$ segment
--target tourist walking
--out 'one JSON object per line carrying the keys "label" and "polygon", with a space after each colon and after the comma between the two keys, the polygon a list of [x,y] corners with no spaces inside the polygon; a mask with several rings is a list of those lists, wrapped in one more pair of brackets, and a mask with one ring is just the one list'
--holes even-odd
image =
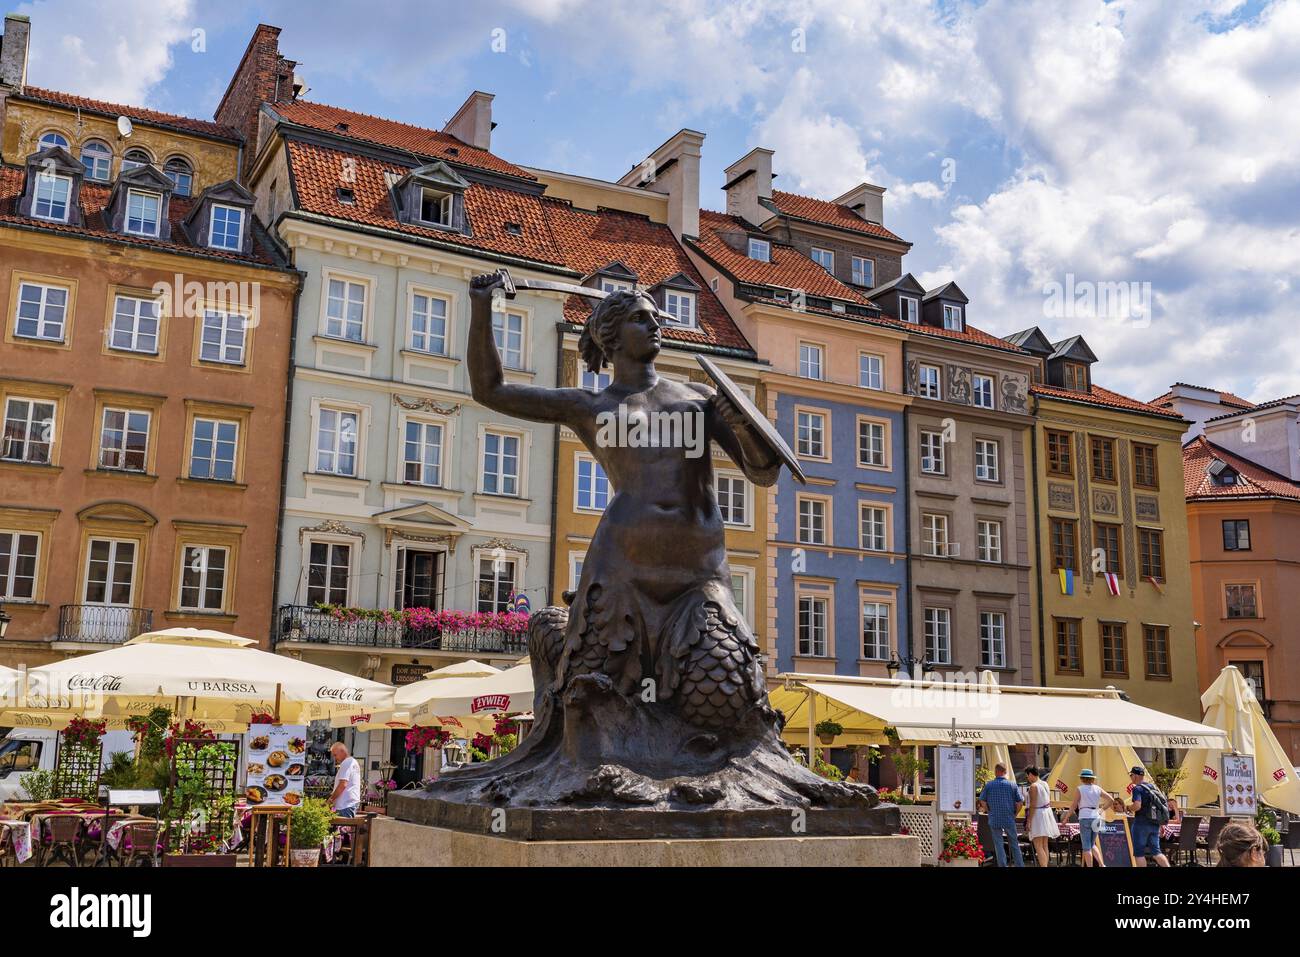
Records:
{"label": "tourist walking", "polygon": [[1007,766],[999,761],[994,767],[995,777],[985,784],[978,797],[979,809],[988,814],[997,866],[1007,867],[1007,856],[1003,844],[1004,838],[1009,840],[1015,867],[1023,867],[1024,863],[1018,840],[1017,817],[1023,805],[1018,787],[1007,779]]}
{"label": "tourist walking", "polygon": [[1134,765],[1129,773],[1132,786],[1130,794],[1132,800],[1126,808],[1133,814],[1131,833],[1135,864],[1139,867],[1146,867],[1148,857],[1155,860],[1158,866],[1165,867],[1170,866],[1167,856],[1163,852],[1160,845],[1161,828],[1170,820],[1168,801],[1154,784],[1146,782],[1144,768]]}
{"label": "tourist walking", "polygon": [[1026,813],[1027,830],[1036,855],[1038,866],[1047,867],[1049,860],[1049,841],[1059,837],[1059,828],[1051,807],[1049,787],[1040,778],[1039,768],[1031,766],[1024,769],[1028,782]]}
{"label": "tourist walking", "polygon": [[350,756],[347,746],[341,742],[336,742],[330,747],[331,754],[336,763],[335,783],[330,796],[330,806],[338,817],[354,818],[361,800],[360,779],[360,768],[356,759]]}
{"label": "tourist walking", "polygon": [[1076,789],[1076,797],[1065,814],[1066,820],[1072,815],[1077,814],[1082,848],[1082,860],[1085,867],[1094,866],[1105,867],[1100,842],[1098,838],[1103,820],[1101,816],[1102,812],[1116,806],[1116,802],[1096,783],[1096,777],[1093,771],[1085,768],[1080,773],[1080,782]]}

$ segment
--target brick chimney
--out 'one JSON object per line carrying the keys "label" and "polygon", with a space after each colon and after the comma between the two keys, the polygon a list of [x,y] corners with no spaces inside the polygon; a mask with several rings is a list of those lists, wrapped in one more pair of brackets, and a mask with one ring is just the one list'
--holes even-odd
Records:
{"label": "brick chimney", "polygon": [[772,211],[761,205],[760,200],[770,201],[772,193],[772,150],[760,147],[752,150],[725,170],[726,181],[724,187],[727,197],[727,213],[744,219],[755,226],[760,225],[772,217]]}
{"label": "brick chimney", "polygon": [[495,95],[475,90],[467,99],[443,128],[443,132],[456,137],[465,143],[483,150],[490,151],[492,131],[495,125],[492,120],[492,105]]}
{"label": "brick chimney", "polygon": [[848,207],[864,219],[882,226],[884,222],[883,205],[886,188],[863,182],[834,200],[835,203]]}
{"label": "brick chimney", "polygon": [[676,237],[699,235],[700,167],[704,134],[690,129],[683,129],[676,133],[618,181],[619,185],[639,188],[668,195],[667,223]]}
{"label": "brick chimney", "polygon": [[8,93],[21,92],[25,86],[28,62],[30,23],[28,16],[16,14],[5,15],[3,33],[0,37],[0,105]]}
{"label": "brick chimney", "polygon": [[216,122],[235,128],[245,139],[241,179],[246,175],[256,157],[259,147],[259,111],[262,104],[294,100],[297,95],[294,72],[297,63],[281,56],[278,47],[279,27],[259,23],[214,115]]}

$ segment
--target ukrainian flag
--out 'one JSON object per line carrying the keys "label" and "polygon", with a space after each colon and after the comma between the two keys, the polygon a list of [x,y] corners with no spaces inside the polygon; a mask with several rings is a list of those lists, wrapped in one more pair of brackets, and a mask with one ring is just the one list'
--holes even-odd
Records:
{"label": "ukrainian flag", "polygon": [[1074,574],[1072,569],[1063,569],[1058,570],[1060,581],[1060,586],[1062,594],[1067,595],[1073,595],[1074,591]]}

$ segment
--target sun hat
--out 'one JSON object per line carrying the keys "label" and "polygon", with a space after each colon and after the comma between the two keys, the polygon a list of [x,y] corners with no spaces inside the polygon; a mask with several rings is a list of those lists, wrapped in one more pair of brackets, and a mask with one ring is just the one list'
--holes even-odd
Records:
{"label": "sun hat", "polygon": [[1095,779],[1096,776],[1092,770],[1086,768],[1080,771],[1079,777],[1089,779]]}

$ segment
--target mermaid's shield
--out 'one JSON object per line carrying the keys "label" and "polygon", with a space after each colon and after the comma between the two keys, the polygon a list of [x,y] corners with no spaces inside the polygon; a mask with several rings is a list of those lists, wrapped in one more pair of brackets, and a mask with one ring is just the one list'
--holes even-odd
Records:
{"label": "mermaid's shield", "polygon": [[696,359],[717,386],[718,390],[730,400],[745,418],[752,428],[789,469],[794,478],[802,484],[807,484],[807,479],[794,453],[776,429],[726,373],[707,357],[697,354]]}

